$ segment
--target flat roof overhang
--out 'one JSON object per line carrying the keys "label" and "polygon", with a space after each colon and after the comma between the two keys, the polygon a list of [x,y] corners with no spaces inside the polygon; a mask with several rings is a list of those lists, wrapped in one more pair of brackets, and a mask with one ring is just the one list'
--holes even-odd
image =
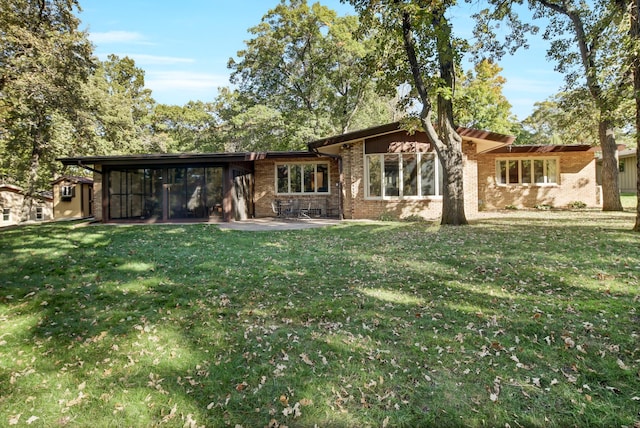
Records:
{"label": "flat roof overhang", "polygon": [[124,166],[135,167],[190,164],[224,164],[248,162],[252,162],[258,160],[276,158],[288,158],[317,157],[317,154],[306,151],[293,151],[291,152],[243,152],[221,153],[175,153],[169,154],[165,153],[151,154],[120,155],[104,156],[92,156],[70,157],[57,158],[56,160],[67,166],[75,166],[86,167],[90,165],[117,166],[122,167]]}

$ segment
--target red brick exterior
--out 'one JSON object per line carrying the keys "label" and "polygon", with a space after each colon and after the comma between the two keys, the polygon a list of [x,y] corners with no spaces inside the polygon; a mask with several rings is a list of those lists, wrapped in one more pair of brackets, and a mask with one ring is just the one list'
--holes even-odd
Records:
{"label": "red brick exterior", "polygon": [[478,165],[478,193],[480,209],[487,210],[503,209],[507,206],[514,206],[518,208],[531,208],[537,205],[548,205],[559,208],[565,208],[571,203],[577,201],[583,202],[591,208],[599,205],[599,188],[596,184],[596,169],[594,155],[592,151],[580,151],[543,154],[537,153],[529,157],[541,158],[548,157],[558,159],[560,176],[558,184],[546,185],[499,185],[496,181],[496,160],[507,158],[525,158],[520,154],[511,154],[505,153],[495,154],[487,153],[479,156]]}
{"label": "red brick exterior", "polygon": [[[259,160],[255,162],[255,172],[254,205],[256,217],[271,217],[275,215],[272,209],[272,202],[277,199],[285,200],[294,199],[299,200],[302,207],[311,202],[312,209],[318,209],[322,211],[319,215],[339,216],[339,200],[338,196],[339,168],[337,160],[327,157],[293,159],[289,157],[287,158],[271,158],[263,160]],[[317,163],[320,162],[325,162],[329,163],[329,193],[306,194],[294,195],[295,194],[280,195],[276,193],[276,165],[280,163]]]}

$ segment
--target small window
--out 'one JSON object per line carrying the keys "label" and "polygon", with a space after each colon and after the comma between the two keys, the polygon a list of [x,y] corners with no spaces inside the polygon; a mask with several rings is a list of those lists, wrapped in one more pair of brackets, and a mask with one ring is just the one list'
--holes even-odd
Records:
{"label": "small window", "polygon": [[41,221],[43,220],[43,208],[41,207],[36,207],[36,220]]}
{"label": "small window", "polygon": [[70,185],[60,186],[60,195],[62,199],[70,199],[74,197],[75,193],[75,186]]}
{"label": "small window", "polygon": [[10,221],[10,210],[9,208],[5,208],[3,209],[2,210],[2,217],[3,221]]}
{"label": "small window", "polygon": [[624,173],[625,171],[625,163],[624,161],[620,161],[619,164],[619,171],[620,173]]}

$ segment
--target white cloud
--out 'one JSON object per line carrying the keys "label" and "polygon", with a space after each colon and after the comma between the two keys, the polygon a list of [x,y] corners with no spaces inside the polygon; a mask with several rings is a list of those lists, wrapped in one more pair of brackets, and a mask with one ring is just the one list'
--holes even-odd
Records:
{"label": "white cloud", "polygon": [[217,93],[217,88],[229,85],[229,75],[200,72],[180,71],[147,71],[145,78],[145,86],[152,90],[152,95],[155,100],[160,103],[174,105],[182,105],[192,100],[213,100]]}
{"label": "white cloud", "polygon": [[169,90],[184,89],[188,90],[201,89],[215,89],[222,86],[228,85],[228,76],[216,74],[199,72],[177,71],[154,71],[146,73],[145,84],[154,91],[159,90]]}
{"label": "white cloud", "polygon": [[[138,67],[153,65],[165,65],[188,64],[192,64],[196,62],[194,58],[189,58],[166,56],[161,56],[145,54],[127,53],[114,53],[117,57],[122,58],[127,57],[133,59]],[[103,61],[107,60],[109,54],[105,53],[98,53],[97,55],[100,60]]]}
{"label": "white cloud", "polygon": [[89,34],[89,38],[93,43],[98,44],[123,43],[134,44],[150,44],[142,34],[136,32],[122,31],[110,31],[106,32],[97,32]]}
{"label": "white cloud", "polygon": [[188,58],[165,56],[160,56],[145,54],[127,54],[125,55],[135,60],[136,64],[153,65],[169,65],[178,64],[193,63],[196,61],[192,58]]}

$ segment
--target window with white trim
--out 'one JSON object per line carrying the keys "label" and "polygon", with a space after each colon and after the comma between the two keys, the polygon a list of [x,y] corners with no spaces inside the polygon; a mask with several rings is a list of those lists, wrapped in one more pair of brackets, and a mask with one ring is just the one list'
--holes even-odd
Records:
{"label": "window with white trim", "polygon": [[276,164],[276,194],[306,194],[329,193],[329,167],[328,163],[286,163],[282,164]]}
{"label": "window with white trim", "polygon": [[10,221],[10,209],[8,208],[3,208],[2,211],[2,220],[5,221]]}
{"label": "window with white trim", "polygon": [[41,221],[44,219],[43,207],[36,207],[36,220]]}
{"label": "window with white trim", "polygon": [[71,185],[62,185],[64,186],[60,186],[60,195],[62,199],[70,199],[74,197],[75,191],[75,186]]}
{"label": "window with white trim", "polygon": [[442,195],[443,174],[441,164],[434,152],[413,152],[411,153],[378,153],[365,155],[365,163],[367,179],[367,198],[423,198]]}
{"label": "window with white trim", "polygon": [[559,183],[559,175],[558,160],[555,158],[540,158],[536,159],[528,158],[515,158],[511,159],[500,159],[496,160],[496,180],[498,184],[507,185],[553,185]]}

